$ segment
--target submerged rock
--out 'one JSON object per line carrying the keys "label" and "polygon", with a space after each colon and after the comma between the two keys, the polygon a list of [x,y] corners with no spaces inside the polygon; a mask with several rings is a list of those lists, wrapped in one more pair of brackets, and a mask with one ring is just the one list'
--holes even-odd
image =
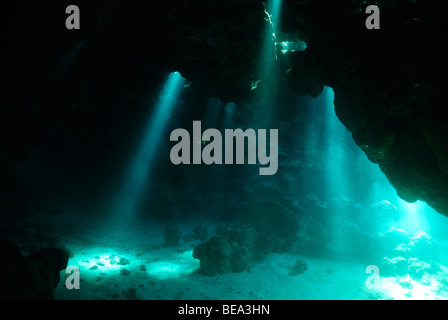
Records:
{"label": "submerged rock", "polygon": [[410,277],[417,281],[421,281],[422,279],[426,279],[424,282],[427,282],[427,277],[426,275],[433,274],[437,273],[440,270],[437,264],[434,267],[430,264],[417,258],[410,258],[409,260],[409,264],[408,268],[409,274]]}
{"label": "submerged rock", "polygon": [[290,248],[297,239],[298,223],[298,218],[297,214],[281,204],[271,200],[253,200],[245,203],[244,210],[245,216],[240,219],[240,225],[234,225],[222,231],[209,239],[207,242],[199,244],[193,251],[193,257],[200,260],[201,270],[205,275],[213,275],[221,273],[236,272],[242,272],[248,267],[249,263],[260,259],[270,252],[284,252]]}
{"label": "submerged rock", "polygon": [[24,300],[33,299],[40,300],[53,298],[54,291],[60,280],[60,271],[66,269],[69,258],[68,253],[61,249],[55,248],[45,248],[32,253],[26,257],[22,255],[18,246],[7,240],[0,238],[0,251],[2,254],[2,262],[0,265],[0,277],[1,281],[0,292],[0,299],[7,299]]}
{"label": "submerged rock", "polygon": [[437,262],[439,254],[437,242],[432,236],[422,231],[417,231],[411,238],[405,230],[392,227],[388,231],[383,233],[379,232],[373,234],[369,239],[369,246],[370,256],[374,258],[385,257],[394,257],[399,256],[407,258],[415,257],[428,262]]}
{"label": "submerged rock", "polygon": [[390,228],[386,233],[377,233],[377,236],[370,239],[371,247],[371,251],[370,258],[379,259],[378,265],[382,276],[402,276],[407,274],[413,279],[421,283],[430,281],[428,275],[434,274],[439,271],[437,243],[430,235],[422,231],[418,231],[411,237],[403,230],[395,228]]}
{"label": "submerged rock", "polygon": [[252,228],[236,226],[231,226],[221,233],[211,237],[208,241],[200,244],[193,249],[193,258],[200,260],[201,272],[206,275],[211,276],[218,274],[231,272],[236,273],[243,272],[254,258],[256,247],[255,242],[257,235],[256,231]]}
{"label": "submerged rock", "polygon": [[127,268],[123,268],[121,269],[120,270],[120,275],[126,276],[130,274],[132,272],[126,269]]}
{"label": "submerged rock", "polygon": [[124,265],[130,264],[130,261],[128,259],[121,257],[118,263],[117,264],[125,266]]}
{"label": "submerged rock", "polygon": [[380,262],[379,266],[380,274],[380,275],[385,277],[398,276],[402,276],[407,274],[408,270],[408,262],[405,258],[401,257],[397,257],[391,258],[384,257]]}
{"label": "submerged rock", "polygon": [[410,238],[409,245],[412,257],[417,257],[423,260],[435,260],[437,257],[437,242],[433,238],[433,237],[426,233],[422,231],[418,231]]}
{"label": "submerged rock", "polygon": [[271,252],[285,252],[294,244],[297,239],[297,234],[299,227],[299,221],[297,213],[294,212],[280,203],[272,200],[253,200],[245,203],[245,216],[242,221],[257,232],[258,236],[256,241],[258,250],[263,254]]}
{"label": "submerged rock", "polygon": [[402,230],[403,229],[398,229],[394,227],[392,227],[383,235],[385,235],[385,239],[384,239],[390,246],[395,248],[397,246],[403,243],[406,244],[409,242],[409,237],[406,231]]}
{"label": "submerged rock", "polygon": [[292,276],[296,276],[300,274],[302,274],[308,269],[308,265],[306,261],[301,259],[300,259],[295,262],[294,266],[290,267],[290,270],[289,275]]}
{"label": "submerged rock", "polygon": [[[381,27],[381,34],[367,31],[361,24],[365,21],[364,1],[326,1],[284,0],[282,20],[289,32],[294,32],[307,43],[307,48],[303,54],[295,54],[296,58],[289,61],[291,69],[299,74],[303,69],[306,79],[305,83],[301,77],[289,77],[289,85],[299,94],[313,94],[316,86],[304,87],[304,83],[318,84],[323,83],[333,88],[335,93],[335,110],[340,120],[351,133],[356,144],[363,149],[370,161],[377,163],[402,198],[408,201],[424,200],[439,212],[448,215],[448,151],[446,144],[448,133],[442,106],[446,97],[446,78],[448,66],[445,60],[441,60],[438,52],[443,52],[443,37],[447,28],[446,19],[441,10],[446,9],[446,2],[438,1],[434,3],[398,1],[377,1],[383,15],[389,16],[387,28]],[[319,9],[325,4],[326,10]],[[320,66],[315,67],[316,60]]]}
{"label": "submerged rock", "polygon": [[410,250],[408,246],[409,241],[409,237],[406,231],[393,227],[384,232],[376,232],[369,236],[368,241],[368,246],[366,249],[366,256],[375,259],[381,259],[382,257],[386,257],[390,258],[398,256],[408,258],[410,255]]}

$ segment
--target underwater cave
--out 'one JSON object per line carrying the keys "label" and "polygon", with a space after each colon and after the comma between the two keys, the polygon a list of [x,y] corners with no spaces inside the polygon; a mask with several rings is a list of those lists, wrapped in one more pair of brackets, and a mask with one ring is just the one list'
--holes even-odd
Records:
{"label": "underwater cave", "polygon": [[[66,12],[69,3],[25,0],[2,3],[1,95],[0,196],[0,299],[113,300],[328,300],[448,299],[448,123],[445,118],[448,65],[443,45],[448,26],[446,1],[397,0],[385,1],[219,0],[109,1],[75,1],[80,14]],[[365,11],[368,5],[377,5],[378,28],[366,28],[366,19],[374,19]]]}

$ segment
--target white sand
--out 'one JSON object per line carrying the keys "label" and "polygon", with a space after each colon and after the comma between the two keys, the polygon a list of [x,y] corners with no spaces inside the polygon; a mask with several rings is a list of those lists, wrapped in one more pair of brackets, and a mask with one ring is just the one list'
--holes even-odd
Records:
{"label": "white sand", "polygon": [[[65,285],[66,278],[70,275],[62,271],[60,283],[55,292],[55,299],[169,299],[190,299],[194,300],[211,299],[237,300],[242,299],[264,299],[268,300],[285,299],[344,299],[443,299],[448,297],[448,293],[440,290],[441,285],[433,278],[430,285],[422,285],[411,279],[404,279],[412,284],[412,289],[404,288],[397,283],[397,278],[381,278],[381,290],[369,290],[366,286],[367,275],[366,270],[367,265],[351,261],[336,261],[331,259],[302,256],[295,254],[269,254],[264,261],[255,264],[247,271],[235,274],[226,274],[210,277],[199,274],[199,260],[192,259],[192,249],[200,242],[180,240],[178,247],[163,248],[163,235],[164,225],[152,223],[142,224],[128,232],[121,233],[97,227],[90,230],[81,229],[75,238],[67,237],[64,245],[75,253],[68,264],[78,266],[80,271],[80,289],[68,290]],[[289,276],[290,269],[299,258],[307,261],[308,269],[304,273],[296,276]],[[120,258],[128,259],[129,264],[119,265]],[[185,226],[183,232],[190,233],[194,226]],[[130,274],[122,274],[122,269],[126,269]],[[446,273],[445,269],[440,278]]]}

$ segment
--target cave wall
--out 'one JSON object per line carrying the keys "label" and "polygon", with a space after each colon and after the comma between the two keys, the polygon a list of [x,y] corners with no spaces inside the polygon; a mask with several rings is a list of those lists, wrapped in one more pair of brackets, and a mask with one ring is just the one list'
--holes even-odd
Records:
{"label": "cave wall", "polygon": [[[352,1],[327,2],[323,1],[287,1],[283,11],[288,13],[285,29],[296,32],[297,36],[308,40],[308,47],[304,55],[308,60],[319,61],[320,66],[313,75],[319,82],[332,87],[335,92],[335,109],[340,120],[352,133],[354,140],[363,150],[371,161],[378,164],[400,196],[407,201],[424,200],[439,212],[447,214],[448,177],[447,166],[448,149],[446,143],[448,136],[448,127],[443,115],[446,98],[444,93],[447,88],[447,62],[442,40],[447,31],[448,21],[443,13],[447,8],[447,3],[440,1],[433,2],[417,1],[375,1],[381,10],[381,25],[379,30],[368,30],[363,26],[366,18],[364,3]],[[292,69],[299,72],[304,68],[293,61]],[[293,76],[289,78],[292,90],[296,85],[301,91],[301,84],[295,85]]]}

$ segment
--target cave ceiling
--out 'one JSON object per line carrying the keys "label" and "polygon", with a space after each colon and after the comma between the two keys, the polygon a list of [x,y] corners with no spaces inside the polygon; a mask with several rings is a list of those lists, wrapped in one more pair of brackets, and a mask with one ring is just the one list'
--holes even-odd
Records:
{"label": "cave ceiling", "polygon": [[[249,103],[261,98],[251,84],[263,78],[260,86],[271,87],[273,95],[279,90],[289,90],[299,95],[318,96],[326,85],[334,89],[335,95],[335,110],[340,120],[352,134],[354,140],[372,162],[377,163],[402,198],[408,201],[424,200],[440,213],[448,215],[448,123],[445,116],[447,85],[447,57],[444,48],[448,25],[446,1],[374,1],[381,9],[381,30],[368,30],[365,26],[367,3],[361,0],[319,1],[283,0],[279,40],[304,40],[308,47],[303,51],[294,51],[270,60],[260,54],[265,45],[264,32],[269,25],[263,3],[257,0],[228,0],[216,1],[196,0],[152,2],[148,4],[110,0],[97,2],[93,5],[79,0],[82,16],[82,28],[77,31],[68,31],[64,26],[64,4],[55,4],[49,1],[6,1],[2,11],[2,26],[1,73],[3,78],[2,108],[8,116],[2,116],[2,153],[0,163],[3,171],[29,157],[35,147],[70,115],[74,108],[86,108],[99,119],[111,100],[129,104],[156,88],[168,72],[177,70],[194,86],[206,95],[228,102]],[[260,73],[260,64],[275,63],[276,71],[268,76]],[[92,96],[92,92],[106,100],[101,104],[87,105],[85,96]],[[116,117],[131,110],[118,110]]]}

